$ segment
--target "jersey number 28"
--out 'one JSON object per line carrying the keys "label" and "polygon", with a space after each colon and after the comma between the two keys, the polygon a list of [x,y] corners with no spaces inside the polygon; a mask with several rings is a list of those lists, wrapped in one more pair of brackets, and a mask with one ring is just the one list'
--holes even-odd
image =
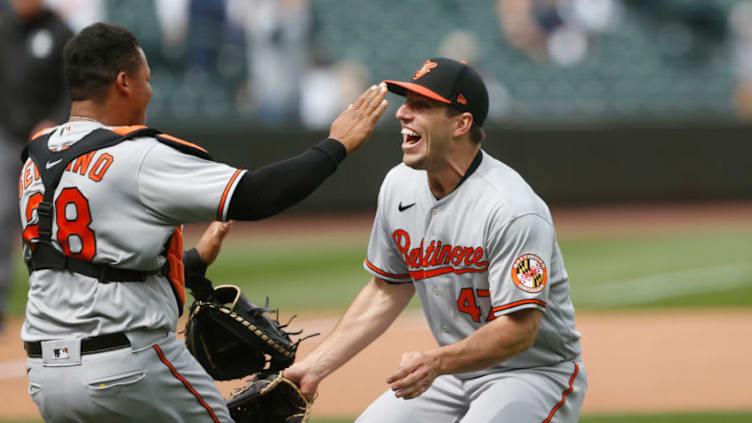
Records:
{"label": "jersey number 28", "polygon": [[[96,244],[94,231],[89,226],[92,220],[88,199],[75,187],[64,188],[56,200],[54,205],[55,219],[58,227],[57,240],[61,246],[65,255],[82,260],[89,261],[93,258],[96,252]],[[28,199],[25,215],[27,222],[31,221],[34,213],[43,199],[43,194],[35,193]],[[33,248],[32,240],[39,239],[39,229],[38,224],[29,224],[23,232],[23,239]],[[75,251],[70,248],[73,244]],[[78,239],[78,243],[72,241]]]}

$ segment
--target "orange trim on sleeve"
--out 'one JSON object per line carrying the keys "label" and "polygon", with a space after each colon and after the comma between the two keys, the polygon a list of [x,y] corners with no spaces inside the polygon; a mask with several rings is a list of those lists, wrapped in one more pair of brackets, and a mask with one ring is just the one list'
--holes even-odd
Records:
{"label": "orange trim on sleeve", "polygon": [[220,423],[214,412],[210,406],[206,403],[202,397],[192,386],[189,381],[182,376],[178,372],[172,364],[168,361],[160,347],[156,343],[152,346],[157,353],[160,359],[171,371],[176,378],[181,381],[184,385],[193,395],[199,402],[208,412],[213,422]]}
{"label": "orange trim on sleeve", "polygon": [[225,202],[230,190],[234,183],[234,182],[242,171],[242,170],[238,169],[233,175],[226,186],[221,198],[221,199],[217,215],[217,220],[222,221],[223,218]]}
{"label": "orange trim on sleeve", "polygon": [[392,274],[384,271],[376,267],[366,258],[365,261],[366,266],[378,274],[383,276],[398,279],[410,279],[410,274]]}
{"label": "orange trim on sleeve", "polygon": [[537,304],[543,307],[547,307],[547,303],[545,301],[534,299],[530,299],[526,300],[522,300],[511,303],[505,305],[494,307],[492,310],[494,313],[500,311],[515,307],[526,304]]}
{"label": "orange trim on sleeve", "polygon": [[131,125],[133,126],[128,126],[116,127],[111,130],[116,133],[117,133],[122,136],[125,136],[138,130],[147,128],[147,126],[141,125]]}
{"label": "orange trim on sleeve", "polygon": [[170,135],[162,133],[162,134],[158,135],[161,137],[181,144],[186,145],[204,152],[208,154],[208,151],[202,147],[193,143],[186,141]]}
{"label": "orange trim on sleeve", "polygon": [[573,363],[575,367],[572,375],[569,381],[569,386],[567,390],[562,393],[562,400],[554,406],[548,416],[543,423],[550,423],[555,413],[560,407],[564,405],[566,400],[566,396],[573,391],[574,387],[573,386],[574,380],[575,380],[579,370],[579,367],[577,363]]}

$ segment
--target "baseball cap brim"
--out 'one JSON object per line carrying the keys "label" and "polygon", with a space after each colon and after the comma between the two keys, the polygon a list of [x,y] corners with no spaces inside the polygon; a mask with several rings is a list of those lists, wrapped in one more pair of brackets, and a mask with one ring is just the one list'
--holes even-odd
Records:
{"label": "baseball cap brim", "polygon": [[392,92],[399,95],[405,96],[407,91],[410,91],[424,96],[448,104],[452,104],[452,102],[427,88],[418,84],[389,80],[382,81],[387,84],[387,88]]}

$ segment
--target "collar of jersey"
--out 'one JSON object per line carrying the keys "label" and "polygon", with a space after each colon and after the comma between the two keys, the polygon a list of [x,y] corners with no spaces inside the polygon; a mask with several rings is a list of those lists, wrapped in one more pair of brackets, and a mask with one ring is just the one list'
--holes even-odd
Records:
{"label": "collar of jersey", "polygon": [[445,196],[440,199],[436,198],[434,194],[428,188],[428,190],[435,201],[440,201],[450,196],[455,192],[456,192],[461,185],[477,170],[480,165],[482,161],[483,155],[482,150],[479,150],[468,168],[464,175],[453,190]]}

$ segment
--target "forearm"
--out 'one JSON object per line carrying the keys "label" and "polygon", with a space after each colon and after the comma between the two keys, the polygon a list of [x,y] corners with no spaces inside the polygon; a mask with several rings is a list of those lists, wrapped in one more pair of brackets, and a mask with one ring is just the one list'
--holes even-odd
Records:
{"label": "forearm", "polygon": [[361,291],[332,331],[317,348],[302,360],[302,364],[310,369],[321,379],[343,365],[377,338],[389,327],[409,302],[414,293],[413,285],[391,285],[374,277]]}
{"label": "forearm", "polygon": [[482,327],[462,341],[424,352],[432,359],[438,361],[439,374],[450,374],[471,372],[485,369],[523,352],[532,346],[537,334],[542,313],[538,310],[528,309],[509,315],[499,317],[490,323]]}
{"label": "forearm", "polygon": [[246,173],[238,183],[231,199],[228,212],[230,219],[243,220],[259,220],[274,215],[303,200],[324,182],[329,176],[335,172],[338,165],[346,156],[345,147],[338,141],[331,139],[327,139],[298,156],[267,165],[253,172]]}

